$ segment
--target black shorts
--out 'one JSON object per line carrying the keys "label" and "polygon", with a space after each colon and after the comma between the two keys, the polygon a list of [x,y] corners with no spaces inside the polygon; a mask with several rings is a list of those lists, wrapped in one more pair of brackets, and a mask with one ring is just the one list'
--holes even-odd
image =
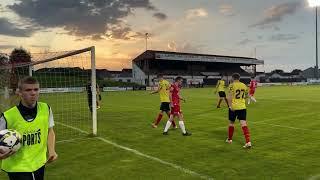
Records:
{"label": "black shorts", "polygon": [[236,119],[241,120],[246,120],[246,109],[231,111],[229,108],[229,120],[231,121],[235,121]]}
{"label": "black shorts", "polygon": [[160,110],[163,111],[167,112],[170,111],[170,103],[168,102],[162,102],[160,106]]}
{"label": "black shorts", "polygon": [[43,166],[34,172],[21,172],[7,173],[9,178],[9,180],[44,180],[44,176],[45,166]]}
{"label": "black shorts", "polygon": [[224,98],[222,97],[226,97],[226,93],[223,91],[219,91],[218,94],[219,92],[219,97]]}

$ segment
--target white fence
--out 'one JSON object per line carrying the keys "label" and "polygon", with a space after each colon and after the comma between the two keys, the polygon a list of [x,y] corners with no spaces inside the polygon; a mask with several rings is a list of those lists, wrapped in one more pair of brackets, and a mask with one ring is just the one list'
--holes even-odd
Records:
{"label": "white fence", "polygon": [[72,87],[68,88],[40,88],[40,93],[46,94],[47,93],[62,93],[77,92],[83,92],[87,89],[84,87]]}
{"label": "white fence", "polygon": [[133,90],[133,87],[104,87],[103,90],[104,92],[117,91],[128,91],[131,90],[129,91]]}
{"label": "white fence", "polygon": [[265,86],[263,87],[268,86],[302,86],[311,85],[320,84],[320,83],[316,82],[293,82],[291,83],[258,83],[258,86]]}

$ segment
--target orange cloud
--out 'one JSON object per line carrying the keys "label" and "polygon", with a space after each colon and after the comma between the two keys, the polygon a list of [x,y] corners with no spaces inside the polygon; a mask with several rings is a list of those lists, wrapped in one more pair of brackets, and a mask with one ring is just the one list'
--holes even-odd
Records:
{"label": "orange cloud", "polygon": [[203,18],[208,17],[208,13],[206,9],[202,8],[197,8],[199,9],[189,9],[186,13],[186,19],[191,20],[189,19],[199,18]]}
{"label": "orange cloud", "polygon": [[132,62],[131,64],[132,58],[113,58],[97,57],[96,60],[96,67],[99,69],[117,70],[120,70],[124,68],[132,68]]}

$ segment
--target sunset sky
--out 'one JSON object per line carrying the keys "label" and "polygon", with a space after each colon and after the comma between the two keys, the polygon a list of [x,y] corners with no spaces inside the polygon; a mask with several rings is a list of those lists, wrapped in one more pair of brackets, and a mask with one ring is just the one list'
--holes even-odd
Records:
{"label": "sunset sky", "polygon": [[0,52],[9,53],[13,48],[22,46],[31,52],[58,51],[73,50],[92,46],[96,46],[97,67],[112,70],[119,70],[123,68],[131,68],[131,60],[145,50],[145,33],[149,32],[150,36],[148,40],[148,49],[211,54],[242,56],[253,57],[255,47],[258,59],[266,60],[263,68],[267,71],[277,68],[281,68],[288,71],[297,68],[304,69],[315,65],[315,10],[309,6],[307,0],[174,0],[25,0],[21,1],[7,0],[0,0]]}

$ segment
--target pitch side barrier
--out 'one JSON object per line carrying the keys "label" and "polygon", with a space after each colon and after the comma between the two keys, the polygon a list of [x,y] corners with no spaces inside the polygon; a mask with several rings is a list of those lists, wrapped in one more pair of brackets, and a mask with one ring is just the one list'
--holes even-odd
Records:
{"label": "pitch side barrier", "polygon": [[[73,92],[81,93],[86,91],[86,88],[84,87],[71,87],[69,88],[40,88],[40,93],[46,94],[49,93],[75,93]],[[1,92],[0,90],[0,94],[12,93],[13,91],[13,89],[7,89],[7,91],[2,90]]]}
{"label": "pitch side barrier", "polygon": [[290,83],[258,83],[258,86],[262,87],[275,86],[300,86],[315,85],[319,85],[320,83],[320,82],[294,82]]}
{"label": "pitch side barrier", "polygon": [[144,86],[134,86],[132,87],[105,87],[103,88],[103,92],[107,92],[118,91],[130,91],[143,90],[147,90],[148,87]]}
{"label": "pitch side barrier", "polygon": [[50,93],[72,93],[76,92],[78,93],[85,92],[86,90],[86,88],[84,87],[70,87],[68,88],[40,88],[40,93],[45,93],[43,94]]}

